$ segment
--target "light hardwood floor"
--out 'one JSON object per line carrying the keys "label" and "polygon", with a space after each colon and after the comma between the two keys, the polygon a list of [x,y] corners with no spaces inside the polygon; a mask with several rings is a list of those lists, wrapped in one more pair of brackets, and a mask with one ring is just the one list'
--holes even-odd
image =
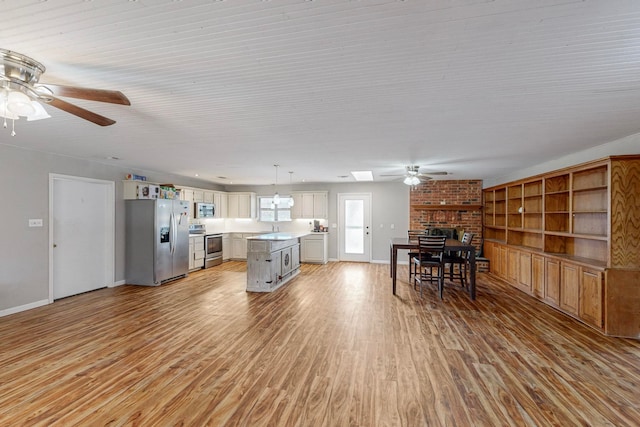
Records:
{"label": "light hardwood floor", "polygon": [[51,305],[0,318],[0,426],[43,425],[236,426],[419,426],[640,425],[640,342],[604,336],[487,275],[479,274],[478,299],[472,302],[458,285],[449,285],[441,302],[433,289],[425,290],[423,298],[406,283],[407,267],[399,269],[398,295],[393,297],[387,264],[331,263],[324,266],[304,265],[300,276],[273,294],[245,293],[245,264],[233,262],[191,274],[187,279],[157,287],[122,286],[63,299]]}

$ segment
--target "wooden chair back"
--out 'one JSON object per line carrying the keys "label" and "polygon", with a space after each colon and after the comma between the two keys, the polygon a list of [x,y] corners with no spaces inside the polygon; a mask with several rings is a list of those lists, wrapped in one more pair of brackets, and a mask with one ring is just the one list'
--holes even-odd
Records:
{"label": "wooden chair back", "polygon": [[446,236],[418,236],[419,249],[420,253],[425,255],[430,254],[432,258],[442,260],[445,246]]}

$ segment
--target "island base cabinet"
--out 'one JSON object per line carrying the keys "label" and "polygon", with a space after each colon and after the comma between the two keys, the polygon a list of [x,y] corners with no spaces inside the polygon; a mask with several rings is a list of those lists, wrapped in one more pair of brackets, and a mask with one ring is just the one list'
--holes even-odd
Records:
{"label": "island base cabinet", "polygon": [[291,239],[283,241],[279,241],[257,240],[249,239],[247,258],[247,286],[246,290],[250,292],[271,292],[277,289],[298,275],[300,271],[300,245],[298,239]]}

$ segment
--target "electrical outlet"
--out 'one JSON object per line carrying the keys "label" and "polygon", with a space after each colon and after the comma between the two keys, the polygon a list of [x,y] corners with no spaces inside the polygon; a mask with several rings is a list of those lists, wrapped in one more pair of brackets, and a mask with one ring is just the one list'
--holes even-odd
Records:
{"label": "electrical outlet", "polygon": [[28,222],[28,226],[31,227],[42,227],[43,225],[43,220],[41,219],[29,219]]}

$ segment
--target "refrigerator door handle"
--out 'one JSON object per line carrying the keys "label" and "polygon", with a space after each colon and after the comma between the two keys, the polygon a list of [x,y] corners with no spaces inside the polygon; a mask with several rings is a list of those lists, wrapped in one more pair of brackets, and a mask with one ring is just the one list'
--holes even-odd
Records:
{"label": "refrigerator door handle", "polygon": [[175,241],[174,232],[175,234],[174,217],[173,213],[171,213],[170,216],[170,228],[169,233],[170,249],[170,253],[172,254],[174,253]]}

